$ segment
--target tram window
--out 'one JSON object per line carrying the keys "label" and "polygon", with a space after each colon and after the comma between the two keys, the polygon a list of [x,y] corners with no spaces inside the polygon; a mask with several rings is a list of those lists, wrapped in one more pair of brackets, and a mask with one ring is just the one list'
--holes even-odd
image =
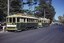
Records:
{"label": "tram window", "polygon": [[21,22],[24,22],[24,19],[21,19]]}
{"label": "tram window", "polygon": [[28,18],[27,21],[28,22],[29,22]]}
{"label": "tram window", "polygon": [[43,22],[46,23],[46,21]]}
{"label": "tram window", "polygon": [[17,22],[20,22],[20,18],[17,18]]}
{"label": "tram window", "polygon": [[47,24],[49,21],[46,21]]}
{"label": "tram window", "polygon": [[29,22],[31,22],[31,19],[29,19]]}
{"label": "tram window", "polygon": [[30,19],[28,17],[27,22],[30,22]]}
{"label": "tram window", "polygon": [[26,19],[25,17],[24,22],[27,22],[27,18]]}
{"label": "tram window", "polygon": [[6,22],[8,22],[8,18],[7,17]]}
{"label": "tram window", "polygon": [[34,20],[34,22],[37,22],[37,20]]}
{"label": "tram window", "polygon": [[34,22],[33,19],[29,19],[29,22]]}
{"label": "tram window", "polygon": [[32,22],[36,22],[36,20],[35,19],[31,19]]}
{"label": "tram window", "polygon": [[44,20],[41,21],[44,23]]}
{"label": "tram window", "polygon": [[35,20],[33,19],[30,21],[35,22]]}
{"label": "tram window", "polygon": [[27,22],[36,22],[32,19],[29,19],[28,17]]}
{"label": "tram window", "polygon": [[12,18],[9,18],[9,21],[12,22]]}
{"label": "tram window", "polygon": [[40,22],[41,22],[41,20],[37,21]]}
{"label": "tram window", "polygon": [[25,23],[25,19],[24,17],[24,21]]}
{"label": "tram window", "polygon": [[13,22],[15,22],[15,18],[13,18]]}
{"label": "tram window", "polygon": [[29,22],[29,19],[27,19],[27,22]]}
{"label": "tram window", "polygon": [[25,22],[25,18],[19,18],[20,23],[21,22]]}

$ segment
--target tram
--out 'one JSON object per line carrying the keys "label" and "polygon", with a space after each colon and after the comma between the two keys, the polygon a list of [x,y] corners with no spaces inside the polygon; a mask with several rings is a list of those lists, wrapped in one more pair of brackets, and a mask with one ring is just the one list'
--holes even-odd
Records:
{"label": "tram", "polygon": [[39,27],[43,27],[45,23],[46,24],[50,24],[49,23],[50,20],[45,18],[39,18],[31,16],[29,16],[21,14],[13,14],[15,15],[10,15],[6,17],[6,25],[7,23],[6,30],[9,31],[13,31],[11,30],[15,31],[19,31],[31,29],[37,29]]}
{"label": "tram", "polygon": [[6,20],[7,24],[6,30],[8,31],[11,30],[17,30],[15,31],[25,30],[33,28],[37,28],[38,23],[36,22],[38,22],[38,18],[30,16],[26,16],[21,14],[15,14],[13,15],[7,16]]}
{"label": "tram", "polygon": [[45,27],[49,26],[50,20],[51,19],[43,18],[38,18],[38,26],[41,27]]}

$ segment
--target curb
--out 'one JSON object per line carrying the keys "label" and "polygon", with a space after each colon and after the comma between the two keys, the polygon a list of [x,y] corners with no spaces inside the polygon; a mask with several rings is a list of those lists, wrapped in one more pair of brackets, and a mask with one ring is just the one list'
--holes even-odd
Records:
{"label": "curb", "polygon": [[8,31],[0,31],[0,33],[6,33]]}
{"label": "curb", "polygon": [[3,33],[5,31],[0,31],[0,33]]}

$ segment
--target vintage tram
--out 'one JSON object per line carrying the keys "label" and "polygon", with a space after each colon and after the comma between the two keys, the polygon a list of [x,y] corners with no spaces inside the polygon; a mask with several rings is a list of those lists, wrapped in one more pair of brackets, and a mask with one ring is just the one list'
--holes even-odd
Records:
{"label": "vintage tram", "polygon": [[32,17],[34,16],[29,16],[21,14],[13,14],[15,15],[10,15],[6,17],[6,24],[7,22],[6,30],[9,31],[13,31],[11,30],[18,31],[19,31],[31,29],[37,29],[39,27],[45,26],[42,24],[49,24],[49,19],[42,18]]}

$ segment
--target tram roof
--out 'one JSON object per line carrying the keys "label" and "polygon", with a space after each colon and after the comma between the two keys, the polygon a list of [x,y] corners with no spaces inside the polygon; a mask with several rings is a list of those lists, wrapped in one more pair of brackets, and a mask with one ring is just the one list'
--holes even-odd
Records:
{"label": "tram roof", "polygon": [[13,14],[15,15],[10,15],[6,17],[9,18],[18,17],[29,18],[34,19],[38,19],[38,18],[31,16],[23,15],[17,14]]}
{"label": "tram roof", "polygon": [[39,18],[39,20],[49,20],[51,19],[43,18]]}

